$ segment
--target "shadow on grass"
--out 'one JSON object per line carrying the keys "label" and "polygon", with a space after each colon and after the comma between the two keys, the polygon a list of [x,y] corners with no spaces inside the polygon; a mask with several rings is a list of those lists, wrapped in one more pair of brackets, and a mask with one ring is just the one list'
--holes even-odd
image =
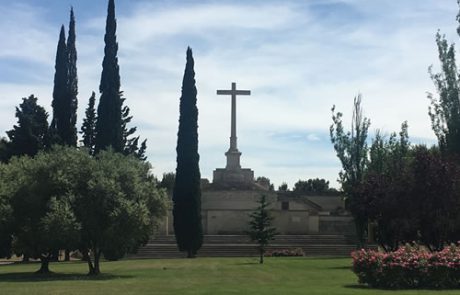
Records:
{"label": "shadow on grass", "polygon": [[99,281],[120,279],[131,278],[134,276],[123,275],[101,274],[97,276],[90,276],[85,274],[65,273],[60,273],[40,274],[28,272],[19,272],[15,273],[8,273],[0,274],[0,282],[24,282],[47,281]]}
{"label": "shadow on grass", "polygon": [[369,286],[361,284],[350,284],[348,285],[344,285],[343,287],[351,289],[361,289],[372,290],[393,291],[403,291],[407,290],[426,291],[437,291],[441,290],[446,291],[456,291],[460,289],[456,288],[385,288],[377,287],[373,288]]}
{"label": "shadow on grass", "polygon": [[372,289],[369,286],[360,284],[350,284],[348,285],[344,285],[345,288],[354,289]]}
{"label": "shadow on grass", "polygon": [[350,266],[333,266],[335,267],[331,267],[328,269],[339,270],[348,270],[352,271],[352,267]]}

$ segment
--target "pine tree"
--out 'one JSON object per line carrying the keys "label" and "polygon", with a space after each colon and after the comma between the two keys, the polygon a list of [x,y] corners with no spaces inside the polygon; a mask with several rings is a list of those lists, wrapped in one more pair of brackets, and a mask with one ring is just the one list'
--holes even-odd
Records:
{"label": "pine tree", "polygon": [[76,41],[75,26],[75,20],[73,8],[71,8],[70,15],[69,31],[68,36],[67,42],[68,60],[68,75],[69,99],[66,103],[70,103],[70,119],[70,124],[65,136],[64,141],[67,145],[73,146],[77,146],[77,129],[76,127],[77,115],[78,99],[77,101],[78,90],[77,61]]}
{"label": "pine tree", "polygon": [[81,129],[81,133],[83,138],[81,142],[83,143],[84,147],[88,148],[90,154],[94,154],[95,140],[95,126],[96,122],[95,99],[95,92],[94,91],[89,99],[88,107],[85,112],[85,117],[83,121]]}
{"label": "pine tree", "polygon": [[271,205],[267,202],[265,195],[262,195],[258,202],[259,206],[255,210],[250,216],[250,221],[249,223],[250,229],[248,233],[252,241],[256,241],[258,243],[259,257],[259,263],[263,265],[265,251],[271,240],[273,240],[276,234],[277,234],[276,229],[272,226],[273,218],[270,214],[267,208]]}
{"label": "pine tree", "polygon": [[173,193],[173,204],[174,228],[177,244],[180,251],[186,251],[189,258],[195,257],[197,251],[201,248],[203,237],[201,219],[201,199],[200,178],[198,144],[198,127],[197,90],[195,84],[194,62],[192,54],[192,50],[188,47],[187,52],[187,59],[182,87],[182,94],[180,100],[180,112],[178,136],[177,149],[177,163],[175,183]]}
{"label": "pine tree", "polygon": [[69,98],[68,93],[68,57],[64,27],[62,24],[56,54],[54,83],[52,107],[53,109],[53,117],[50,128],[51,138],[51,143],[64,144],[65,135],[64,130],[66,130],[66,120],[70,112],[66,102]]}
{"label": "pine tree", "polygon": [[108,13],[106,23],[104,58],[102,66],[103,68],[101,76],[100,88],[99,88],[101,95],[98,107],[97,114],[95,149],[96,153],[111,146],[117,152],[123,152],[124,148],[123,143],[122,116],[122,101],[120,89],[120,78],[117,54],[118,50],[118,44],[116,40],[116,28],[115,7],[114,0],[109,0],[108,9]]}
{"label": "pine tree", "polygon": [[17,125],[14,126],[13,129],[7,132],[10,141],[8,143],[8,148],[10,156],[20,156],[25,155],[34,156],[41,150],[46,148],[49,140],[48,135],[48,120],[47,122],[48,115],[43,107],[37,105],[37,98],[32,95],[27,98],[23,98],[23,102],[16,109],[16,116],[18,120]]}

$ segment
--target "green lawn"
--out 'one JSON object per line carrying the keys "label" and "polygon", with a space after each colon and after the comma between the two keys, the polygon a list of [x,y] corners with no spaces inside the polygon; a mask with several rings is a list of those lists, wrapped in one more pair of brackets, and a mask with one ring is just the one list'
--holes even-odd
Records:
{"label": "green lawn", "polygon": [[135,260],[102,263],[102,274],[100,278],[90,278],[85,275],[87,268],[86,264],[78,262],[62,263],[54,263],[50,265],[55,274],[47,278],[38,278],[32,272],[38,269],[39,264],[0,265],[0,294],[86,294],[230,294],[309,294],[398,294],[460,294],[460,290],[434,291],[430,290],[418,291],[389,291],[368,289],[358,285],[355,275],[350,271],[351,259],[341,258],[337,259],[327,258],[267,258],[265,265],[259,265],[256,258],[199,258],[195,259]]}

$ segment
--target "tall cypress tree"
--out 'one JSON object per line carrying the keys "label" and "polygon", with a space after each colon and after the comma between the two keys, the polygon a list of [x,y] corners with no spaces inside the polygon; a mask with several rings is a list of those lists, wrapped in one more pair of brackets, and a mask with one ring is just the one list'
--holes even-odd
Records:
{"label": "tall cypress tree", "polygon": [[50,128],[51,132],[51,143],[57,143],[62,144],[65,137],[66,118],[70,111],[66,103],[69,97],[68,94],[68,57],[64,27],[62,24],[56,54],[54,83],[52,107],[53,109],[53,117]]}
{"label": "tall cypress tree", "polygon": [[81,130],[82,138],[83,136],[82,142],[85,147],[89,150],[90,154],[94,154],[95,128],[96,121],[95,100],[95,92],[94,91],[89,99],[88,107],[85,112],[85,117],[82,124]]}
{"label": "tall cypress tree", "polygon": [[76,127],[77,115],[78,99],[77,101],[78,90],[77,61],[76,40],[75,25],[75,21],[74,12],[72,6],[70,13],[70,17],[69,30],[67,42],[68,60],[68,77],[69,97],[67,102],[70,103],[70,114],[69,112],[70,118],[69,119],[70,121],[66,135],[63,139],[66,144],[72,146],[77,146],[77,129]]}
{"label": "tall cypress tree", "polygon": [[124,148],[123,143],[122,116],[122,102],[120,88],[120,80],[118,60],[117,56],[118,48],[118,44],[116,40],[116,28],[115,7],[114,0],[109,0],[108,9],[108,13],[106,23],[104,58],[102,66],[103,68],[101,76],[100,89],[101,95],[97,112],[97,116],[95,146],[95,152],[108,148],[110,145],[116,152],[122,152]]}
{"label": "tall cypress tree", "polygon": [[186,251],[189,258],[195,257],[197,251],[201,248],[203,237],[201,219],[201,195],[198,144],[198,127],[197,90],[195,84],[194,59],[193,61],[192,51],[189,47],[187,50],[187,59],[182,87],[182,94],[180,100],[180,112],[177,147],[177,163],[175,183],[173,193],[173,204],[174,228],[177,244],[180,251]]}

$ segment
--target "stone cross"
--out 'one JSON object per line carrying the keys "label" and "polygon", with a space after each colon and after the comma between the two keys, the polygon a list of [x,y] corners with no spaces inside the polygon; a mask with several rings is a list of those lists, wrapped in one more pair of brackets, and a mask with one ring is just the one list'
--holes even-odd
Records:
{"label": "stone cross", "polygon": [[236,90],[236,83],[232,81],[232,86],[231,90],[217,90],[217,95],[231,95],[232,100],[231,103],[231,127],[230,148],[226,154],[227,158],[227,169],[236,169],[241,168],[240,163],[240,157],[241,153],[238,150],[237,146],[236,125],[236,95],[250,95],[252,91],[246,90]]}

